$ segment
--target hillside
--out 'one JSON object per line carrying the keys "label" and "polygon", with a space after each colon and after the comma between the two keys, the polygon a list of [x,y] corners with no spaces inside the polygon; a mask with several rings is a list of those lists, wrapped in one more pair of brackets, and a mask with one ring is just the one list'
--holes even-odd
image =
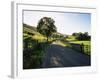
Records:
{"label": "hillside", "polygon": [[24,23],[23,26],[23,38],[25,39],[29,37],[31,37],[36,40],[40,40],[40,41],[46,38],[41,34],[38,32],[37,31],[36,27],[28,25]]}
{"label": "hillside", "polygon": [[[38,32],[37,31],[36,27],[28,25],[24,23],[23,24],[23,31],[24,35],[23,33],[24,37],[25,38],[26,38],[30,36],[34,38],[35,39],[46,39],[46,37],[45,37],[41,34]],[[64,35],[58,32],[54,32],[56,33],[53,33],[52,37],[58,38],[62,36],[64,36]],[[52,38],[51,37],[51,39],[52,39]]]}
{"label": "hillside", "polygon": [[23,27],[31,29],[35,31],[37,31],[36,27],[28,25],[24,23],[23,22]]}

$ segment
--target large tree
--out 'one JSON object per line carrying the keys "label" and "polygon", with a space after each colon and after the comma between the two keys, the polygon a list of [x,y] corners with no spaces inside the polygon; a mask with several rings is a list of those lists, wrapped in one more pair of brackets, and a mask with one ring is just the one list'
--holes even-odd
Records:
{"label": "large tree", "polygon": [[55,22],[52,18],[48,17],[44,17],[40,19],[37,26],[37,31],[47,37],[47,42],[48,40],[48,38],[55,32],[57,32],[57,29],[55,25],[54,24]]}

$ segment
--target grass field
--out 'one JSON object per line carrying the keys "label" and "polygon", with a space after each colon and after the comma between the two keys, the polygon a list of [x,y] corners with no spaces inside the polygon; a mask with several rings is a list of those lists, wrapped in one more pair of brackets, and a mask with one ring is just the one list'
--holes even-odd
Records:
{"label": "grass field", "polygon": [[81,44],[83,43],[85,45],[91,45],[91,41],[72,41],[69,43]]}
{"label": "grass field", "polygon": [[69,34],[68,38],[65,39],[68,41],[75,41],[76,40],[74,36],[70,35]]}
{"label": "grass field", "polygon": [[85,41],[80,41],[76,39],[75,38],[75,37],[70,35],[68,38],[65,39],[71,43],[79,44],[90,45],[91,45],[91,41],[87,41],[83,40]]}

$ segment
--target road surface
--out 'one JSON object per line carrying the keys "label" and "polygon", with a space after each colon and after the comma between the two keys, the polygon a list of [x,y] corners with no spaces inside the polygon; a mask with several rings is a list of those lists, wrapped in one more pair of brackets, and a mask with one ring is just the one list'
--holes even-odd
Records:
{"label": "road surface", "polygon": [[90,66],[91,60],[90,61],[90,56],[86,55],[82,53],[77,52],[74,50],[70,48],[61,46],[56,44],[50,44],[50,47],[47,49],[46,54],[46,55],[43,61],[42,68],[47,68],[62,67],[67,67],[82,66]]}

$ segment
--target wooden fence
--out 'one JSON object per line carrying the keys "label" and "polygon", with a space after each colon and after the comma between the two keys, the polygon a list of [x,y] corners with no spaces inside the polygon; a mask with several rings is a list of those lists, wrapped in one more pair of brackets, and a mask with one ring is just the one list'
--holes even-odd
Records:
{"label": "wooden fence", "polygon": [[72,48],[73,49],[80,52],[87,54],[89,54],[91,52],[91,48],[90,45],[85,45],[82,43],[83,44],[78,44],[70,43],[70,44]]}
{"label": "wooden fence", "polygon": [[81,52],[84,53],[90,53],[91,52],[91,48],[90,45],[86,45],[82,44],[80,45],[81,47]]}

